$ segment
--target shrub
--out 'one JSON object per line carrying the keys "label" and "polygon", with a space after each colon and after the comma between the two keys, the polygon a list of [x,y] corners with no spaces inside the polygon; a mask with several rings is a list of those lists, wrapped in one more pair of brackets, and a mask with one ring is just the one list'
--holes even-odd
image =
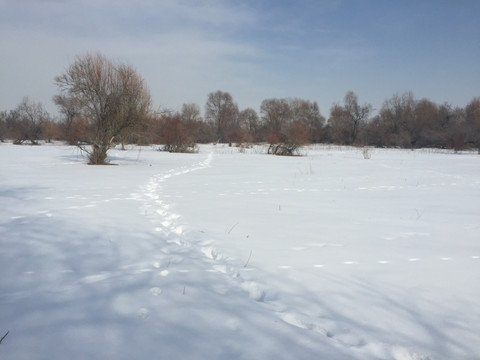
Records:
{"label": "shrub", "polygon": [[195,143],[192,136],[188,130],[188,128],[182,119],[179,114],[165,116],[162,120],[162,124],[160,129],[161,133],[160,137],[164,145],[162,150],[171,152],[184,153],[191,153],[198,152],[198,148]]}

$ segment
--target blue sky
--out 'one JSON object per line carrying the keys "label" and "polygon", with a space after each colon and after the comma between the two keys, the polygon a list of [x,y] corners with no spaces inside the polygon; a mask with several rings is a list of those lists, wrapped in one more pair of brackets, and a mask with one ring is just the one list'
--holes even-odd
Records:
{"label": "blue sky", "polygon": [[57,91],[53,83],[54,76],[60,75],[76,56],[89,52],[101,52],[111,59],[132,64],[148,83],[156,107],[180,108],[183,103],[194,102],[203,108],[209,92],[220,90],[230,92],[241,109],[251,107],[257,110],[264,98],[297,97],[318,102],[323,115],[328,117],[330,107],[336,102],[341,102],[346,92],[352,90],[358,95],[361,103],[369,103],[379,110],[384,100],[396,93],[412,91],[417,99],[425,97],[438,103],[448,102],[463,107],[474,97],[480,96],[480,1],[476,0],[400,0],[276,0],[217,1],[213,0],[146,0],[130,1],[108,0],[0,0],[0,110],[13,109],[25,95],[35,101],[41,101],[51,113],[57,112],[51,100]]}

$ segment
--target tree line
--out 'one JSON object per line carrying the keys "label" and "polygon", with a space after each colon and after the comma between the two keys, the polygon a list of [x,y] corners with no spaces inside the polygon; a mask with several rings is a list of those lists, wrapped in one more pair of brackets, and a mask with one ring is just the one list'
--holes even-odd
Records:
{"label": "tree line", "polygon": [[410,148],[431,147],[455,149],[480,148],[480,97],[473,98],[464,108],[452,106],[446,103],[439,105],[427,99],[415,99],[412,93],[396,94],[386,100],[374,116],[371,104],[360,104],[357,95],[351,91],[347,92],[342,102],[331,105],[328,118],[321,115],[318,103],[298,98],[271,98],[262,101],[258,112],[252,108],[240,109],[230,93],[219,90],[208,94],[203,113],[199,105],[192,103],[185,103],[179,112],[166,109],[152,111],[150,92],[145,82],[132,66],[114,62],[100,54],[87,54],[76,58],[63,74],[54,78],[59,92],[53,99],[61,114],[61,118],[53,119],[40,103],[24,98],[15,109],[0,112],[0,140],[11,139],[16,144],[36,144],[40,141],[63,140],[80,147],[88,154],[90,164],[105,164],[108,150],[118,144],[132,143],[141,145],[159,144],[163,150],[174,152],[196,152],[198,143],[269,143],[268,153],[279,155],[293,155],[301,146],[311,143],[330,143],[343,145]]}

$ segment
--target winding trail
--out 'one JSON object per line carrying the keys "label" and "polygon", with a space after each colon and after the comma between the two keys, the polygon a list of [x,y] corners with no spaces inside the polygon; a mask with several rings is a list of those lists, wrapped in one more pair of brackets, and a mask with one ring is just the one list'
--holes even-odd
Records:
{"label": "winding trail", "polygon": [[[213,241],[208,239],[207,235],[185,223],[182,215],[174,211],[174,206],[165,199],[168,182],[175,181],[175,177],[184,176],[196,171],[201,171],[211,167],[214,159],[214,153],[210,152],[203,160],[193,165],[175,168],[151,177],[146,184],[140,187],[138,192],[130,195],[141,202],[140,213],[149,218],[153,229],[166,242],[162,248],[163,255],[161,259],[153,263],[151,271],[156,271],[164,279],[174,274],[184,294],[190,290],[187,285],[181,285],[189,282],[188,278],[192,271],[217,274],[226,277],[226,282],[245,294],[262,308],[266,309],[284,323],[299,329],[304,330],[328,340],[335,346],[351,352],[357,356],[367,354],[373,358],[378,357],[402,360],[406,359],[427,360],[431,358],[401,346],[378,342],[370,336],[359,333],[355,330],[338,323],[335,318],[325,317],[312,317],[298,308],[292,307],[279,291],[270,285],[261,282],[264,277],[260,269],[249,266],[240,267],[238,259],[231,259],[225,256],[215,248]],[[313,247],[343,247],[340,243],[311,243],[293,249],[293,251],[306,251]],[[163,291],[160,284],[149,289],[150,294],[155,297],[162,296]],[[353,259],[345,259],[339,265],[350,266],[362,266],[360,262]],[[389,259],[378,259],[375,264],[383,267],[393,264]],[[232,290],[221,286],[212,289],[222,295]],[[139,315],[146,319],[149,315],[149,308],[140,308]],[[310,265],[322,271],[333,264],[316,264]],[[286,264],[277,267],[283,271],[295,270],[294,266]],[[422,262],[422,258],[405,258],[404,263]],[[233,317],[229,322],[234,329],[238,328],[237,320]],[[440,257],[439,261],[453,261],[451,257]],[[469,260],[476,260],[480,257],[473,255]],[[193,261],[196,265],[192,266]]]}

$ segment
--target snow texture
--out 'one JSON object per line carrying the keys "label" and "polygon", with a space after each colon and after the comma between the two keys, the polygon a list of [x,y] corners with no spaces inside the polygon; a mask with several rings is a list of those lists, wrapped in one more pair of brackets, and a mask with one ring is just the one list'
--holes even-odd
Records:
{"label": "snow texture", "polygon": [[76,148],[58,144],[33,147],[0,144],[0,338],[9,331],[0,345],[1,360],[42,359],[390,359],[398,360],[439,359],[480,359],[480,207],[480,156],[470,152],[457,154],[436,150],[370,150],[371,158],[364,160],[361,149],[320,146],[306,148],[302,157],[277,157],[265,155],[261,146],[239,152],[236,148],[220,145],[201,145],[199,154],[169,154],[147,147],[111,151],[109,160],[119,166],[89,166]]}

